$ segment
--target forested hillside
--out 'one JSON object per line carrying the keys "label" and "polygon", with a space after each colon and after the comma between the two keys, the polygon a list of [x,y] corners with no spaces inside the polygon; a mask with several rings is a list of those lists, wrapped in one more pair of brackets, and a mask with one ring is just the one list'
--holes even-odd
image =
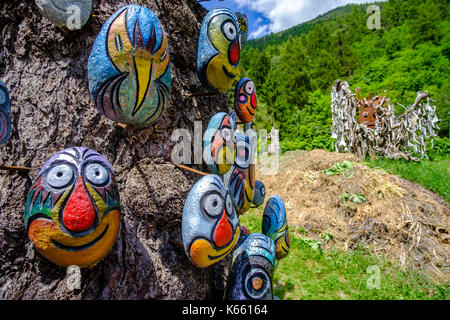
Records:
{"label": "forested hillside", "polygon": [[257,119],[258,128],[270,129],[274,123],[280,130],[280,137],[283,149],[305,149],[310,150],[314,148],[331,149],[332,143],[330,136],[332,122],[330,90],[335,79],[347,80],[350,84],[352,91],[359,86],[362,95],[387,95],[393,103],[400,103],[406,106],[412,104],[418,91],[428,90],[435,101],[438,117],[443,120],[439,125],[441,129],[439,133],[440,137],[448,137],[449,130],[450,70],[450,22],[448,18],[450,5],[447,1],[431,0],[391,0],[382,5],[381,14],[381,30],[369,30],[366,23],[369,16],[366,12],[367,4],[347,6],[345,10],[335,10],[335,14],[325,15],[313,23],[292,28],[286,40],[278,41],[284,37],[274,35],[258,40],[250,41],[242,56],[242,67],[245,75],[249,76],[256,84],[259,101]]}

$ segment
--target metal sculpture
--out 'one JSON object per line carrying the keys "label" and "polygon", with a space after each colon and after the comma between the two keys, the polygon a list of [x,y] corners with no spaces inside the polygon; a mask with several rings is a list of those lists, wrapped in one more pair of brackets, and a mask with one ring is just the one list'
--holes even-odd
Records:
{"label": "metal sculpture", "polygon": [[202,23],[199,35],[197,47],[197,72],[201,82],[208,90],[222,92],[227,91],[239,77],[240,73],[240,69],[239,62],[240,62],[241,40],[239,25],[236,15],[229,9],[225,8],[217,8],[212,10],[207,14]]}
{"label": "metal sculpture", "polygon": [[226,287],[225,300],[273,300],[273,286],[272,284],[276,258],[275,255],[275,245],[272,239],[262,234],[254,233],[248,235],[242,244],[238,248],[234,250],[230,274]]}
{"label": "metal sculpture", "polygon": [[234,101],[234,105],[236,113],[238,117],[242,122],[247,123],[251,122],[254,118],[256,113],[257,105],[256,91],[254,82],[248,78],[242,78],[236,85]]}
{"label": "metal sculpture", "polygon": [[10,134],[11,126],[10,99],[9,92],[4,82],[0,80],[0,144],[6,143],[9,138]]}
{"label": "metal sculpture", "polygon": [[92,5],[92,0],[36,0],[35,2],[39,10],[46,18],[59,27],[71,30],[81,29],[87,22],[90,18],[93,6]]}
{"label": "metal sculpture", "polygon": [[268,201],[264,210],[263,216],[262,227],[262,232],[274,241],[276,248],[276,255],[278,260],[282,259],[288,255],[290,247],[289,232],[285,206],[283,200],[278,196],[272,196]]}
{"label": "metal sculpture", "polygon": [[234,164],[230,171],[225,176],[225,180],[229,190],[233,204],[238,214],[242,214],[248,211],[253,200],[255,187],[255,176],[256,172],[253,149],[250,143],[249,137],[237,131],[235,134],[236,152]]}
{"label": "metal sculpture", "polygon": [[77,265],[83,267],[95,265],[107,255],[114,243],[120,227],[120,201],[118,189],[113,170],[107,160],[95,151],[80,147],[64,149],[50,158],[40,171],[28,194],[25,206],[24,220],[28,235],[34,246],[43,256],[54,263],[63,266]]}
{"label": "metal sculpture", "polygon": [[394,107],[386,97],[380,97],[361,99],[355,96],[350,90],[348,83],[336,80],[332,88],[332,117],[333,121],[332,138],[336,140],[335,149],[339,152],[352,152],[364,159],[367,155],[377,155],[388,158],[395,159],[403,158],[407,160],[418,161],[424,158],[428,158],[426,152],[426,140],[435,138],[439,129],[437,124],[440,120],[436,117],[436,107],[430,105],[431,100],[427,91],[418,93],[414,104],[408,107],[401,106],[405,109],[401,115],[397,116]]}
{"label": "metal sculpture", "polygon": [[227,256],[235,246],[241,234],[239,222],[229,194],[225,185],[220,177],[216,175],[207,175],[201,179],[194,185],[189,194],[185,204],[182,216],[182,232],[183,244],[187,255],[196,266],[200,267],[207,267],[219,261]]}
{"label": "metal sculpture", "polygon": [[207,129],[205,132],[203,140],[204,149],[203,154],[203,158],[205,162],[209,167],[212,173],[223,176],[225,174],[230,170],[234,162],[235,156],[234,133],[234,122],[228,114],[221,112],[212,117],[210,121]]}
{"label": "metal sculpture", "polygon": [[99,111],[104,115],[114,121],[135,126],[149,126],[159,119],[168,102],[172,86],[171,75],[171,67],[167,37],[157,16],[149,9],[135,5],[129,5],[120,9],[107,20],[100,31],[94,43],[88,62],[89,85],[91,94]]}

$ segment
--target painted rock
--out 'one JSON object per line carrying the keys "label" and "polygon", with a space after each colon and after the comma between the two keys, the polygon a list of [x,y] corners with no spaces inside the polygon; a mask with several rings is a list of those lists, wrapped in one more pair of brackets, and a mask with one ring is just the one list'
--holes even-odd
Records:
{"label": "painted rock", "polygon": [[262,181],[256,180],[255,183],[255,190],[253,200],[253,204],[257,207],[261,206],[264,203],[265,199],[266,191],[264,183]]}
{"label": "painted rock", "polygon": [[207,14],[202,23],[199,35],[197,49],[197,69],[198,75],[202,83],[207,89],[222,92],[226,91],[238,80],[240,73],[240,68],[239,64],[240,60],[241,42],[240,30],[236,15],[230,9],[224,8],[217,8],[212,10]]}
{"label": "painted rock", "polygon": [[96,38],[88,62],[88,71],[90,92],[97,108],[102,114],[114,121],[141,127],[150,125],[159,119],[168,102],[172,86],[169,52],[167,37],[155,13],[148,9],[137,5],[129,5],[120,9],[106,21]]}
{"label": "painted rock", "polygon": [[10,101],[9,91],[4,82],[0,80],[0,144],[6,143],[9,138],[10,134],[11,126]]}
{"label": "painted rock", "polygon": [[212,173],[219,175],[224,175],[230,170],[234,162],[235,157],[235,153],[233,121],[228,114],[221,112],[212,117],[203,138],[204,151],[203,156],[204,161],[209,167]]}
{"label": "painted rock", "polygon": [[262,234],[256,233],[251,233],[239,247],[234,250],[231,269],[226,287],[225,300],[273,300],[273,293],[272,284],[275,265],[275,246],[273,240]]}
{"label": "painted rock", "polygon": [[256,91],[254,82],[248,78],[242,78],[236,85],[234,103],[235,110],[238,117],[242,122],[247,123],[251,122],[254,118],[256,113],[257,105]]}
{"label": "painted rock", "polygon": [[59,27],[66,28],[70,30],[74,30],[81,29],[87,22],[91,16],[92,8],[92,0],[36,0],[35,2],[42,15]]}
{"label": "painted rock", "polygon": [[287,256],[290,248],[289,233],[285,206],[283,200],[278,196],[272,196],[268,201],[264,210],[263,216],[262,227],[262,232],[270,238],[275,242],[277,259],[279,260]]}
{"label": "painted rock", "polygon": [[246,44],[248,37],[249,23],[247,15],[243,13],[237,12],[235,14],[238,20],[239,28],[240,31],[239,31],[241,38],[241,42],[242,48]]}
{"label": "painted rock", "polygon": [[27,196],[24,217],[28,235],[37,250],[46,258],[56,264],[63,266],[77,265],[81,267],[85,267],[94,265],[105,257],[113,245],[118,234],[120,223],[120,202],[118,188],[113,171],[107,160],[95,151],[80,147],[76,147],[63,150],[50,158],[40,171]]}
{"label": "painted rock", "polygon": [[209,175],[204,177],[195,184],[191,190],[185,203],[182,218],[182,234],[183,242],[186,253],[193,263],[199,267],[207,267],[219,261],[228,255],[235,246],[240,236],[240,227],[238,218],[232,204],[231,199],[223,182],[218,175]]}
{"label": "painted rock", "polygon": [[242,214],[248,211],[253,200],[255,187],[255,166],[253,150],[250,144],[249,137],[237,131],[235,135],[236,153],[234,165],[231,169],[225,176],[225,180],[227,183],[233,204],[238,214]]}

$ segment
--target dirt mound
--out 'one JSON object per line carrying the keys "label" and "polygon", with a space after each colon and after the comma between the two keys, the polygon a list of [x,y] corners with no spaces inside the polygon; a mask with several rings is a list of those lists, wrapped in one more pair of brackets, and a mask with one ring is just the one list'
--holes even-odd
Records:
{"label": "dirt mound", "polygon": [[317,238],[323,233],[331,232],[335,239],[327,244],[347,250],[355,248],[361,240],[375,253],[382,253],[399,261],[402,266],[409,265],[432,272],[435,277],[449,279],[450,229],[449,219],[450,209],[447,203],[437,195],[411,182],[380,170],[373,170],[359,161],[354,155],[335,153],[319,150],[309,152],[299,151],[288,152],[281,157],[279,171],[276,175],[270,176],[257,175],[265,184],[268,195],[279,195],[284,199],[291,229],[297,231],[301,227],[308,231],[308,237]]}

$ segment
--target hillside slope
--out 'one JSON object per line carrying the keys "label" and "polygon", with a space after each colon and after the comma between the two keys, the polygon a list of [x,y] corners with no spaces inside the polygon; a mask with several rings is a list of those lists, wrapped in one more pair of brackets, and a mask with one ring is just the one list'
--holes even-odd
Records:
{"label": "hillside slope", "polygon": [[326,244],[346,250],[355,249],[358,244],[364,243],[370,250],[396,260],[403,266],[411,266],[417,269],[424,269],[435,277],[449,279],[450,268],[448,261],[450,254],[450,209],[447,203],[437,195],[411,182],[382,171],[375,171],[363,164],[353,155],[334,153],[321,150],[307,151],[293,151],[285,153],[281,158],[279,174],[268,176],[257,175],[265,183],[268,196],[279,195],[284,199],[290,227],[297,235],[299,228],[308,231],[308,235],[314,235],[319,239],[319,235],[328,232],[334,235],[334,240]]}

